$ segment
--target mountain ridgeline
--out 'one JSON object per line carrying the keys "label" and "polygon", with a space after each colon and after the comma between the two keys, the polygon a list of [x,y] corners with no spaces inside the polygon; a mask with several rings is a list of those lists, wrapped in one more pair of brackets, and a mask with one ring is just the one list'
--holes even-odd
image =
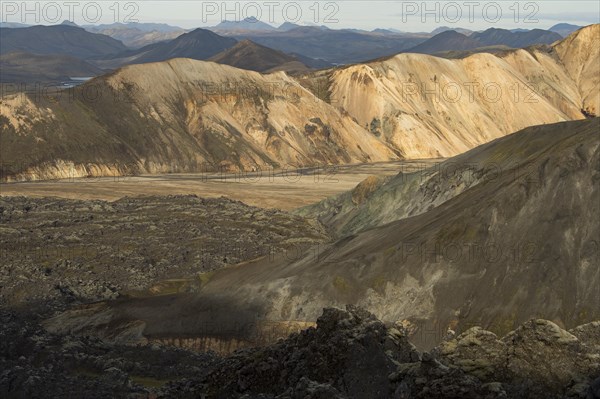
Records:
{"label": "mountain ridgeline", "polygon": [[[297,167],[324,164],[339,164],[425,158],[450,157],[528,126],[580,119],[598,113],[599,25],[591,25],[550,47],[513,50],[494,55],[482,53],[451,60],[419,54],[401,54],[387,59],[319,71],[291,77],[282,72],[266,75],[208,62],[184,59],[130,66],[93,80],[62,95],[9,94],[2,96],[1,155],[5,165],[2,178],[6,180],[32,180],[61,177],[116,175],[124,173],[195,172],[206,170],[262,170],[292,165]],[[176,39],[186,47],[197,42],[194,35],[206,33],[193,31]],[[162,45],[155,45],[140,56],[152,58],[161,51]],[[222,48],[218,46],[205,54],[217,53]]]}
{"label": "mountain ridgeline", "polygon": [[266,73],[281,71],[285,71],[291,73],[307,72],[311,69],[303,64],[298,58],[264,46],[259,45],[249,40],[244,40],[239,42],[234,46],[210,58],[209,60],[221,64],[230,65],[242,69]]}
{"label": "mountain ridgeline", "polygon": [[[225,21],[215,27],[199,28],[190,31],[165,24],[137,23],[79,26],[69,21],[53,26],[35,26],[3,24],[0,39],[0,55],[14,52],[43,55],[76,57],[108,72],[123,66],[132,64],[165,61],[174,58],[186,58],[206,60],[221,53],[226,64],[243,68],[248,63],[249,69],[264,72],[283,70],[296,73],[305,69],[298,62],[285,59],[289,55],[311,68],[322,68],[355,62],[361,62],[401,52],[411,52],[455,56],[464,52],[497,51],[503,49],[553,43],[561,38],[559,33],[539,29],[520,31],[511,31],[500,29],[491,29],[481,32],[473,32],[465,29],[442,27],[430,33],[411,33],[394,30],[378,29],[371,32],[357,29],[329,29],[325,27],[303,26],[287,23],[275,28],[251,17],[241,21]],[[40,72],[30,68],[27,74],[6,74],[2,82],[30,82],[48,81],[48,76],[59,76],[60,65],[53,69],[51,62],[41,62]],[[245,55],[255,59],[249,62],[231,61],[239,58],[240,48],[232,49],[238,40],[244,43]],[[265,64],[275,65],[268,68],[257,65],[256,58],[267,57]],[[556,27],[562,34],[575,28],[571,25],[562,26]],[[234,54],[226,53],[231,48]],[[278,59],[281,64],[274,64]]]}

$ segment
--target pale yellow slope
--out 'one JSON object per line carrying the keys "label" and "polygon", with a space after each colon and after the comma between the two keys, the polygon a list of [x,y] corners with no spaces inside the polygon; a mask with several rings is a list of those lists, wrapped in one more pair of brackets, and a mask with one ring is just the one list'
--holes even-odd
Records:
{"label": "pale yellow slope", "polygon": [[558,54],[565,68],[569,74],[578,85],[582,100],[582,108],[586,110],[589,114],[599,115],[600,107],[600,24],[595,24],[581,29],[571,35],[564,40],[554,45],[554,48]]}
{"label": "pale yellow slope", "polygon": [[521,50],[512,51],[502,55],[502,59],[508,63],[526,79],[531,88],[546,99],[561,112],[573,119],[582,119],[581,104],[582,101],[577,84],[571,77],[562,65],[556,58],[555,54],[536,49],[527,50],[519,49]]}
{"label": "pale yellow slope", "polygon": [[[389,148],[355,123],[350,116],[341,114],[337,109],[320,100],[283,72],[266,75],[218,64],[184,59],[176,59],[161,63],[138,65],[125,68],[109,79],[109,84],[118,89],[125,85],[134,83],[141,94],[135,100],[147,110],[155,111],[156,120],[176,120],[179,116],[178,111],[170,104],[184,98],[187,128],[192,135],[200,136],[207,130],[220,132],[225,138],[232,134],[227,128],[227,124],[243,134],[245,140],[254,144],[258,152],[266,153],[273,159],[285,164],[306,165],[321,163],[347,163],[380,161],[398,158]],[[247,164],[259,163],[254,157],[252,163],[249,158]]]}
{"label": "pale yellow slope", "polygon": [[[581,118],[581,114],[577,112],[577,93],[572,80],[567,78],[549,60],[544,58],[545,67],[540,63],[524,67],[515,60],[525,56],[517,55],[507,60],[483,52],[460,60],[450,60],[419,54],[401,54],[385,61],[353,66],[332,73],[332,101],[346,110],[357,119],[361,126],[377,127],[373,133],[395,146],[406,158],[446,157],[458,154],[476,146],[528,126]],[[553,76],[540,78],[551,83],[541,93],[532,88],[528,79],[527,69],[536,70],[536,66]],[[562,85],[566,86],[567,100],[558,101],[556,92],[563,92]],[[533,59],[529,59],[522,64],[535,63]]]}

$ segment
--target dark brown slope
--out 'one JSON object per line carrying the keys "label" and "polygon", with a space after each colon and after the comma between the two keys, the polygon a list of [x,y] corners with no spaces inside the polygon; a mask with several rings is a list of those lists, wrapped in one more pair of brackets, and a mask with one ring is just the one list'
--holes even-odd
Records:
{"label": "dark brown slope", "polygon": [[[124,328],[132,322],[143,327],[132,331],[137,339],[211,336],[231,339],[233,335],[224,333],[242,320],[275,321],[303,320],[314,321],[325,306],[353,303],[367,307],[386,321],[400,321],[418,334],[412,338],[424,346],[434,345],[451,328],[460,332],[473,325],[479,325],[496,333],[505,333],[532,317],[546,318],[568,328],[600,318],[600,286],[598,237],[600,232],[597,215],[600,196],[600,155],[599,118],[530,128],[475,149],[453,160],[458,163],[474,162],[496,167],[482,181],[449,200],[419,215],[398,220],[351,235],[325,247],[316,247],[304,252],[266,258],[219,271],[205,280],[199,293],[122,301],[65,314],[54,321],[54,328],[64,330],[84,328],[91,332],[97,311],[103,315],[102,328],[109,320]],[[204,329],[210,320],[221,327],[208,333]]]}
{"label": "dark brown slope", "polygon": [[135,52],[128,64],[137,63],[135,64],[164,61],[175,58],[189,58],[199,60],[205,60],[235,45],[237,41],[234,39],[224,37],[205,29],[198,28],[188,33],[186,33],[170,41],[152,44],[142,48]]}
{"label": "dark brown slope", "polygon": [[279,51],[257,44],[249,40],[244,40],[239,42],[233,47],[214,56],[208,60],[211,61],[232,66],[243,69],[261,72],[285,71],[290,72],[305,72],[310,69],[296,58]]}

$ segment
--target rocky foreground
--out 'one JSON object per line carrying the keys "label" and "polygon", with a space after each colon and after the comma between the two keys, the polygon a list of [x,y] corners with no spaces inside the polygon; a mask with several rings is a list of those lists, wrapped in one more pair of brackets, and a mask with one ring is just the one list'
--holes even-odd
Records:
{"label": "rocky foreground", "polygon": [[566,331],[547,320],[531,320],[502,338],[479,328],[473,328],[456,337],[449,334],[446,340],[431,351],[421,353],[411,344],[400,326],[387,326],[367,311],[353,307],[345,309],[326,308],[315,326],[270,346],[241,350],[228,357],[196,353],[156,345],[139,347],[112,346],[95,339],[53,335],[46,332],[31,318],[5,311],[1,313],[0,349],[0,396],[11,398],[83,397],[88,398],[299,398],[305,399],[330,398],[487,398],[580,398],[591,399],[600,397],[600,321]]}

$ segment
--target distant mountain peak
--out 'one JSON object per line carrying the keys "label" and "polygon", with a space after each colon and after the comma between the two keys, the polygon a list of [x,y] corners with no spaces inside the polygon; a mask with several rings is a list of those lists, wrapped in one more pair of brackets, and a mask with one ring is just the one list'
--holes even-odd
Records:
{"label": "distant mountain peak", "polygon": [[302,26],[288,21],[286,21],[277,28],[278,30],[282,31],[286,31],[301,27]]}
{"label": "distant mountain peak", "polygon": [[447,30],[443,31],[436,35],[436,36],[441,37],[465,37],[467,36],[455,30],[449,29],[451,30]]}
{"label": "distant mountain peak", "polygon": [[558,23],[551,27],[549,30],[567,28],[573,28],[580,29],[581,27],[582,26],[566,23]]}
{"label": "distant mountain peak", "polygon": [[554,32],[564,37],[568,36],[572,33],[582,28],[582,26],[575,25],[567,23],[559,23],[549,28],[549,32],[550,31]]}
{"label": "distant mountain peak", "polygon": [[60,25],[68,26],[79,27],[79,25],[78,25],[72,21],[66,20],[64,20]]}
{"label": "distant mountain peak", "polygon": [[447,26],[443,26],[438,28],[437,28],[431,32],[432,36],[433,34],[434,36],[447,31],[454,31],[468,36],[469,35],[474,32],[472,30],[456,27],[452,28]]}
{"label": "distant mountain peak", "polygon": [[276,28],[268,24],[257,19],[256,17],[252,16],[253,17],[248,17],[240,21],[234,21],[224,20],[214,27],[214,29],[219,30],[237,30],[260,31],[269,31],[276,30]]}
{"label": "distant mountain peak", "polygon": [[195,34],[209,34],[214,35],[215,33],[207,29],[203,28],[195,28],[186,34],[186,35]]}
{"label": "distant mountain peak", "polygon": [[375,33],[386,34],[392,34],[395,35],[402,34],[406,33],[402,31],[397,29],[391,28],[375,28],[377,29],[373,29],[371,32]]}
{"label": "distant mountain peak", "polygon": [[137,50],[137,58],[134,59],[136,63],[158,62],[174,58],[189,58],[199,60],[204,60],[209,58],[216,54],[232,47],[238,42],[235,39],[221,36],[210,30],[201,28],[197,28],[189,32],[181,35],[172,40],[159,43],[155,43]]}

